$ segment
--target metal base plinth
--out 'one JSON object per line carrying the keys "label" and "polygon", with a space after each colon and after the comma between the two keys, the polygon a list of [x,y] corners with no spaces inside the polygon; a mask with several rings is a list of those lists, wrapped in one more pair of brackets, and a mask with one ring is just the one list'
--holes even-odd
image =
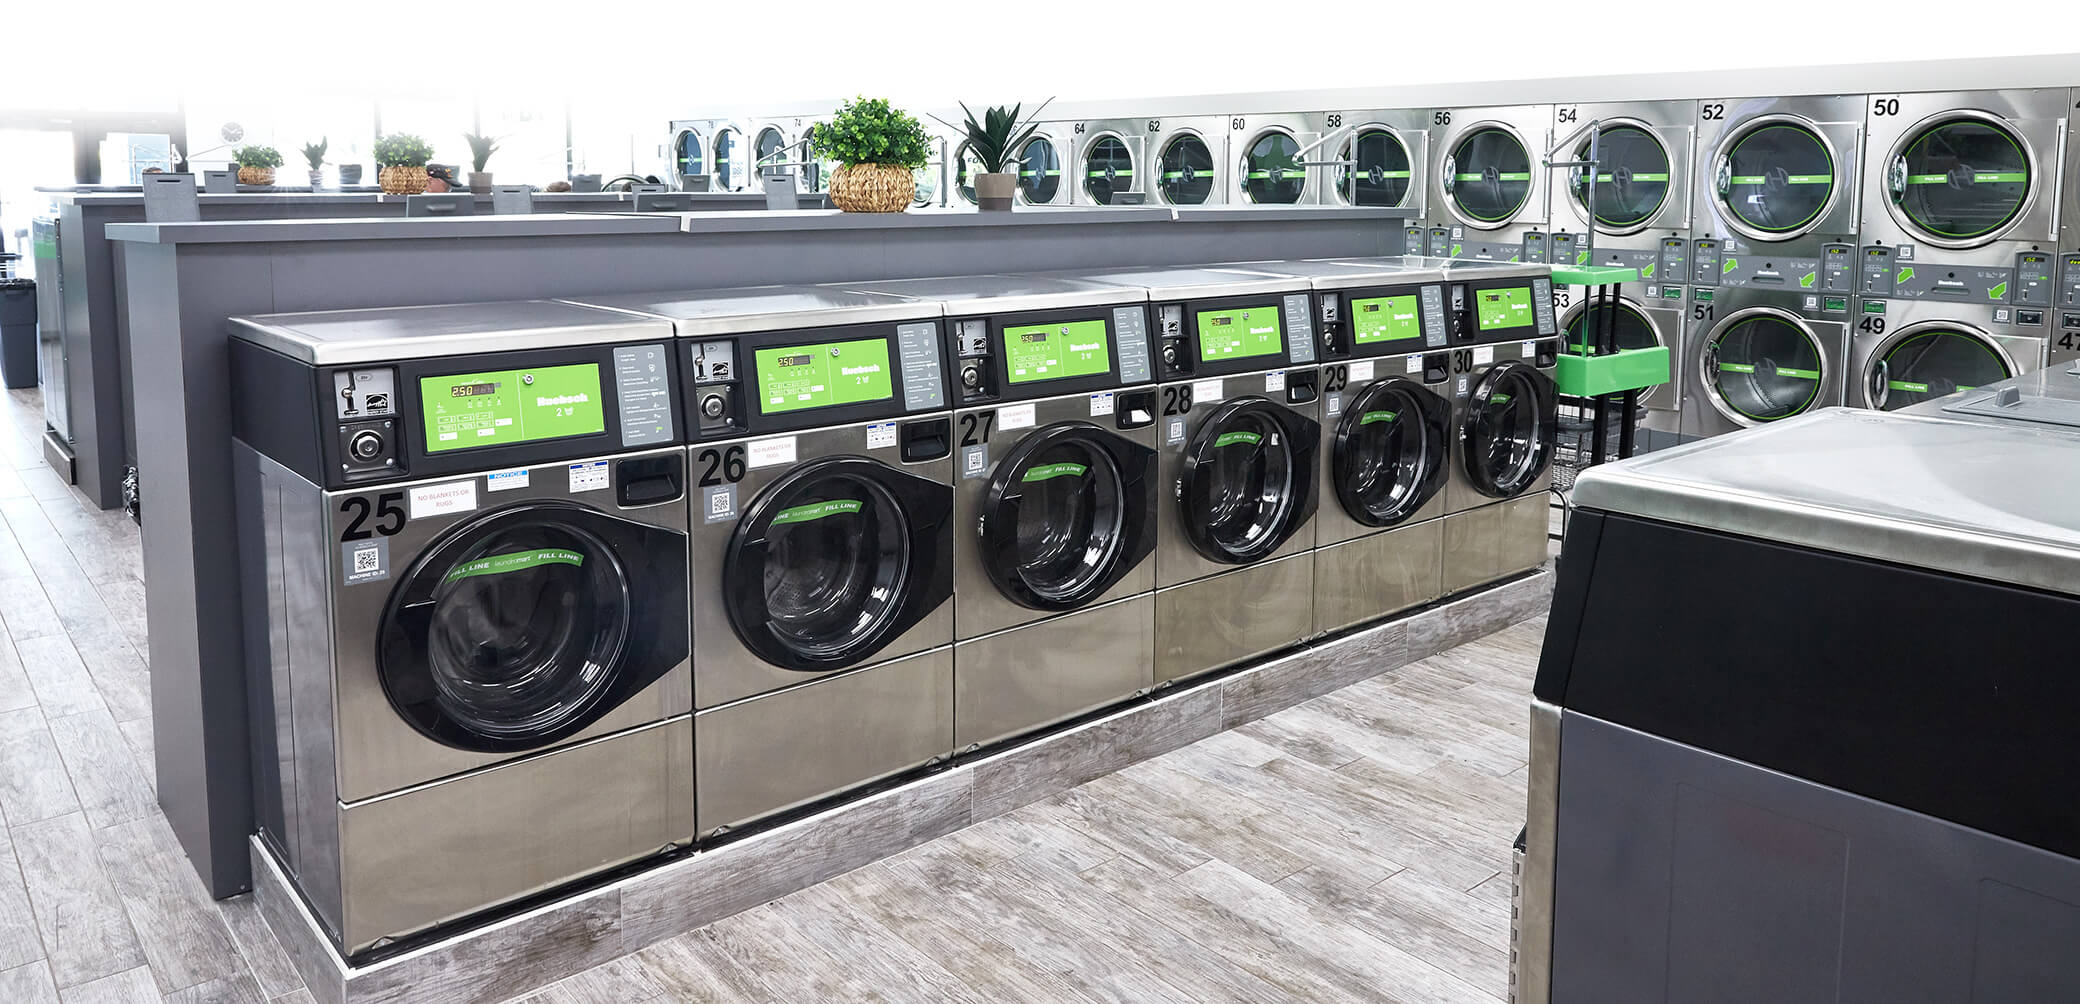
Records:
{"label": "metal base plinth", "polygon": [[46,462],[60,477],[68,485],[76,484],[76,458],[71,446],[53,430],[47,430],[43,438],[43,451]]}

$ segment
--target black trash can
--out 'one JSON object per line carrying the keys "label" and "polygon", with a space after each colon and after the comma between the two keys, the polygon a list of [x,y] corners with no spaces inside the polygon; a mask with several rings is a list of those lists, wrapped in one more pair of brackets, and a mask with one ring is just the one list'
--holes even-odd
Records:
{"label": "black trash can", "polygon": [[38,385],[37,306],[35,280],[27,278],[0,277],[0,383],[9,388],[28,388]]}

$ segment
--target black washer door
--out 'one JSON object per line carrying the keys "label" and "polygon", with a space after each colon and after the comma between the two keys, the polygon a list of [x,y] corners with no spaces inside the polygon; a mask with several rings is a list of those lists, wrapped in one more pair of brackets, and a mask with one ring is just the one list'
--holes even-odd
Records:
{"label": "black washer door", "polygon": [[1319,424],[1267,399],[1253,396],[1226,401],[1208,417],[1187,445],[1179,488],[1184,530],[1196,550],[1210,560],[1234,564],[1252,563],[1269,555],[1289,539],[1314,513]]}
{"label": "black washer door", "polygon": [[686,566],[685,535],[629,522],[571,503],[540,501],[496,510],[453,528],[420,555],[399,579],[386,608],[377,639],[380,681],[394,708],[420,732],[447,745],[490,753],[533,749],[575,734],[685,658],[687,647],[683,578]]}
{"label": "black washer door", "polygon": [[726,552],[721,587],[729,619],[740,640],[765,661],[785,668],[812,671],[842,668],[865,660],[944,601],[952,593],[942,534],[951,511],[951,489],[862,457],[829,457],[804,464],[768,485],[747,507]]}
{"label": "black washer door", "polygon": [[1460,141],[1453,151],[1447,170],[1452,172],[1450,194],[1460,211],[1473,220],[1485,223],[1502,223],[1514,216],[1528,201],[1532,186],[1530,153],[1514,135],[1498,126],[1476,129]]}
{"label": "black washer door", "polygon": [[1917,133],[1893,168],[1892,199],[1910,224],[1927,235],[1952,241],[1969,241],[1992,236],[2014,219],[2028,199],[2031,186],[2030,162],[2019,140],[2007,130],[1989,122],[1971,119],[1943,122]]}
{"label": "black washer door", "polygon": [[1417,382],[1399,376],[1370,382],[1347,402],[1332,446],[1333,482],[1341,504],[1350,517],[1363,525],[1381,527],[1395,525],[1411,517],[1442,488],[1447,472],[1444,459],[1449,425],[1449,403]]}
{"label": "black washer door", "polygon": [[1351,171],[1356,170],[1354,205],[1395,207],[1403,205],[1412,182],[1412,165],[1405,145],[1390,130],[1375,128],[1361,130],[1357,135],[1355,145],[1345,145],[1342,159],[1353,161],[1353,167],[1341,168],[1338,192],[1351,193]]}
{"label": "black washer door", "polygon": [[1024,607],[1046,610],[1074,609],[1102,595],[1152,551],[1156,452],[1084,422],[1054,424],[1026,436],[998,465],[984,495],[980,544],[985,570],[1000,591]]}
{"label": "black washer door", "polygon": [[1045,138],[1036,137],[1026,142],[1019,152],[1021,162],[1017,168],[1018,176],[1017,185],[1029,203],[1038,204],[1052,203],[1058,194],[1062,167],[1059,155],[1053,143]]}
{"label": "black washer door", "polygon": [[[1654,135],[1634,125],[1621,125],[1599,129],[1596,153],[1600,163],[1596,176],[1596,215],[1598,225],[1608,231],[1628,234],[1646,226],[1665,204],[1670,184],[1670,164],[1666,150]],[[1573,193],[1576,203],[1586,211],[1589,193],[1589,180],[1586,170],[1576,169]],[[1587,161],[1590,143],[1585,138],[1576,148],[1576,161]]]}
{"label": "black washer door", "polygon": [[1214,180],[1214,160],[1205,142],[1196,134],[1182,133],[1169,139],[1163,148],[1160,160],[1159,191],[1167,203],[1178,205],[1195,205],[1204,203],[1211,194]]}
{"label": "black washer door", "polygon": [[1527,363],[1513,360],[1501,362],[1480,375],[1473,385],[1461,433],[1464,471],[1477,490],[1490,497],[1505,498],[1523,494],[1546,469],[1554,449],[1556,388],[1551,378]]}
{"label": "black washer door", "polygon": [[1900,340],[1874,361],[1868,377],[1871,403],[1884,410],[1894,410],[2006,379],[2013,373],[1997,351],[1980,337],[1961,331],[1938,328],[1918,331]]}
{"label": "black washer door", "polygon": [[1805,126],[1776,122],[1751,131],[1737,139],[1727,154],[1727,177],[1721,193],[1722,204],[1733,216],[1761,233],[1788,235],[1799,233],[1812,224],[1828,203],[1835,186],[1833,158],[1826,140]]}

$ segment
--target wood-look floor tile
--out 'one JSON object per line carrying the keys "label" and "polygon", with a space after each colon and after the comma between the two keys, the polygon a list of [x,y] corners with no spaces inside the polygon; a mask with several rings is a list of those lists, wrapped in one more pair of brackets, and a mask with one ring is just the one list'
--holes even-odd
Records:
{"label": "wood-look floor tile", "polygon": [[0,631],[0,713],[38,707],[37,697],[11,640],[4,631]]}
{"label": "wood-look floor tile", "polygon": [[1072,828],[1099,840],[1120,854],[1130,857],[1162,875],[1177,874],[1210,860],[1213,853],[1191,840],[1175,836],[1160,826],[1160,822],[1146,805],[1112,796],[1084,785],[1019,809]]}
{"label": "wood-look floor tile", "polygon": [[92,827],[101,829],[123,822],[159,815],[154,792],[137,765],[130,747],[107,711],[97,709],[50,720],[48,725],[72,783],[73,790]]}
{"label": "wood-look floor tile", "polygon": [[[1255,834],[1268,846],[1276,847],[1312,867],[1329,868],[1353,883],[1368,886],[1399,870],[1405,865],[1369,846],[1360,833],[1340,827],[1308,824],[1329,821],[1296,819],[1269,807],[1254,792],[1246,793],[1214,781],[1200,773],[1189,759],[1149,761],[1125,773],[1132,779],[1175,794],[1209,818]],[[1245,871],[1255,873],[1246,863],[1222,855],[1223,859]],[[1265,881],[1273,881],[1293,873],[1288,871]],[[1226,765],[1208,764],[1215,772]]]}
{"label": "wood-look floor tile", "polygon": [[[1453,907],[1473,906],[1476,913],[1487,913],[1480,903],[1456,904],[1441,897],[1448,895],[1464,898],[1467,894],[1452,891],[1417,872],[1398,875],[1370,888],[1355,887],[1326,872],[1311,869],[1282,880],[1277,887],[1322,915],[1364,932],[1434,966],[1498,999],[1507,996],[1508,939],[1506,922],[1498,940],[1478,917],[1462,922]],[[1481,931],[1469,932],[1467,926],[1481,926]]]}
{"label": "wood-look floor tile", "polygon": [[666,991],[646,969],[629,956],[605,964],[560,981],[518,1000],[531,1004],[645,1004],[652,1001],[667,1000]]}
{"label": "wood-look floor tile", "polygon": [[45,594],[39,580],[18,577],[0,580],[0,623],[4,623],[7,631],[19,644],[33,639],[64,635],[65,629]]}
{"label": "wood-look floor tile", "polygon": [[139,967],[74,986],[62,988],[59,995],[62,1004],[160,1004],[162,997],[155,985],[149,968]]}
{"label": "wood-look floor tile", "polygon": [[254,975],[261,991],[270,998],[282,996],[303,987],[303,980],[263,915],[253,895],[249,893],[217,901],[216,905],[247,967]]}
{"label": "wood-look floor tile", "polygon": [[40,710],[33,707],[0,714],[0,810],[12,826],[78,812],[79,805],[55,742]]}
{"label": "wood-look floor tile", "polygon": [[146,665],[135,649],[122,635],[112,619],[105,618],[97,629],[86,633],[75,631],[70,635],[83,666],[117,722],[148,720],[151,714],[150,680]]}
{"label": "wood-look floor tile", "polygon": [[772,1000],[770,992],[755,974],[720,949],[703,930],[682,935],[656,943],[631,956],[672,1001],[720,1004],[724,1002],[764,1002]]}
{"label": "wood-look floor tile", "polygon": [[83,814],[75,813],[11,827],[10,835],[56,984],[67,988],[147,965],[121,898],[102,870],[94,836]]}
{"label": "wood-look floor tile", "polygon": [[16,635],[15,647],[45,716],[54,718],[105,708],[106,704],[63,630],[58,633],[25,638]]}
{"label": "wood-look floor tile", "polygon": [[186,860],[164,818],[156,815],[112,826],[96,833],[102,869],[123,903],[146,958],[164,993],[239,975],[246,968],[224,920]]}
{"label": "wood-look floor tile", "polygon": [[40,960],[35,962],[0,971],[0,1000],[15,1004],[59,1004],[59,998],[48,967]]}
{"label": "wood-look floor tile", "polygon": [[181,989],[165,995],[165,1004],[266,1004],[268,998],[263,995],[255,978],[249,972],[216,979]]}
{"label": "wood-look floor tile", "polygon": [[269,1004],[318,1004],[312,994],[306,989],[299,990],[272,999]]}
{"label": "wood-look floor tile", "polygon": [[1082,1001],[1091,999],[1064,983],[1062,976],[1030,961],[992,929],[996,925],[970,923],[968,918],[987,906],[948,910],[945,905],[973,895],[960,887],[940,891],[923,884],[916,868],[886,860],[848,873],[829,884],[848,904],[890,930],[983,997],[995,1001]]}
{"label": "wood-look floor tile", "polygon": [[151,718],[147,717],[119,723],[118,728],[130,748],[136,764],[148,784],[156,791],[156,767]]}
{"label": "wood-look floor tile", "polygon": [[984,999],[926,955],[865,914],[851,909],[840,893],[826,885],[805,890],[772,903],[772,910],[800,942],[834,948],[833,964],[857,971],[859,983],[868,989],[868,998],[896,1001],[913,1000],[983,1003]]}
{"label": "wood-look floor tile", "polygon": [[[12,846],[12,841],[4,827],[0,827],[0,969],[13,969],[44,959],[44,951],[34,912]],[[9,999],[4,995],[0,995],[0,1000]]]}

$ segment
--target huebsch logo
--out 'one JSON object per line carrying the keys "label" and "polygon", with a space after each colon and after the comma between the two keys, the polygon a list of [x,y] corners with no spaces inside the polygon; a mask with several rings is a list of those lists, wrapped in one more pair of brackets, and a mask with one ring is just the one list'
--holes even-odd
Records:
{"label": "huebsch logo", "polygon": [[547,407],[590,403],[589,394],[582,393],[554,397],[538,396],[536,401],[537,407]]}
{"label": "huebsch logo", "polygon": [[882,367],[878,364],[870,364],[865,366],[851,367],[841,367],[841,374],[847,376],[854,376],[874,374],[882,372]]}
{"label": "huebsch logo", "polygon": [[1103,343],[1092,343],[1079,345],[1073,343],[1069,346],[1069,350],[1073,352],[1094,352],[1103,350]]}

